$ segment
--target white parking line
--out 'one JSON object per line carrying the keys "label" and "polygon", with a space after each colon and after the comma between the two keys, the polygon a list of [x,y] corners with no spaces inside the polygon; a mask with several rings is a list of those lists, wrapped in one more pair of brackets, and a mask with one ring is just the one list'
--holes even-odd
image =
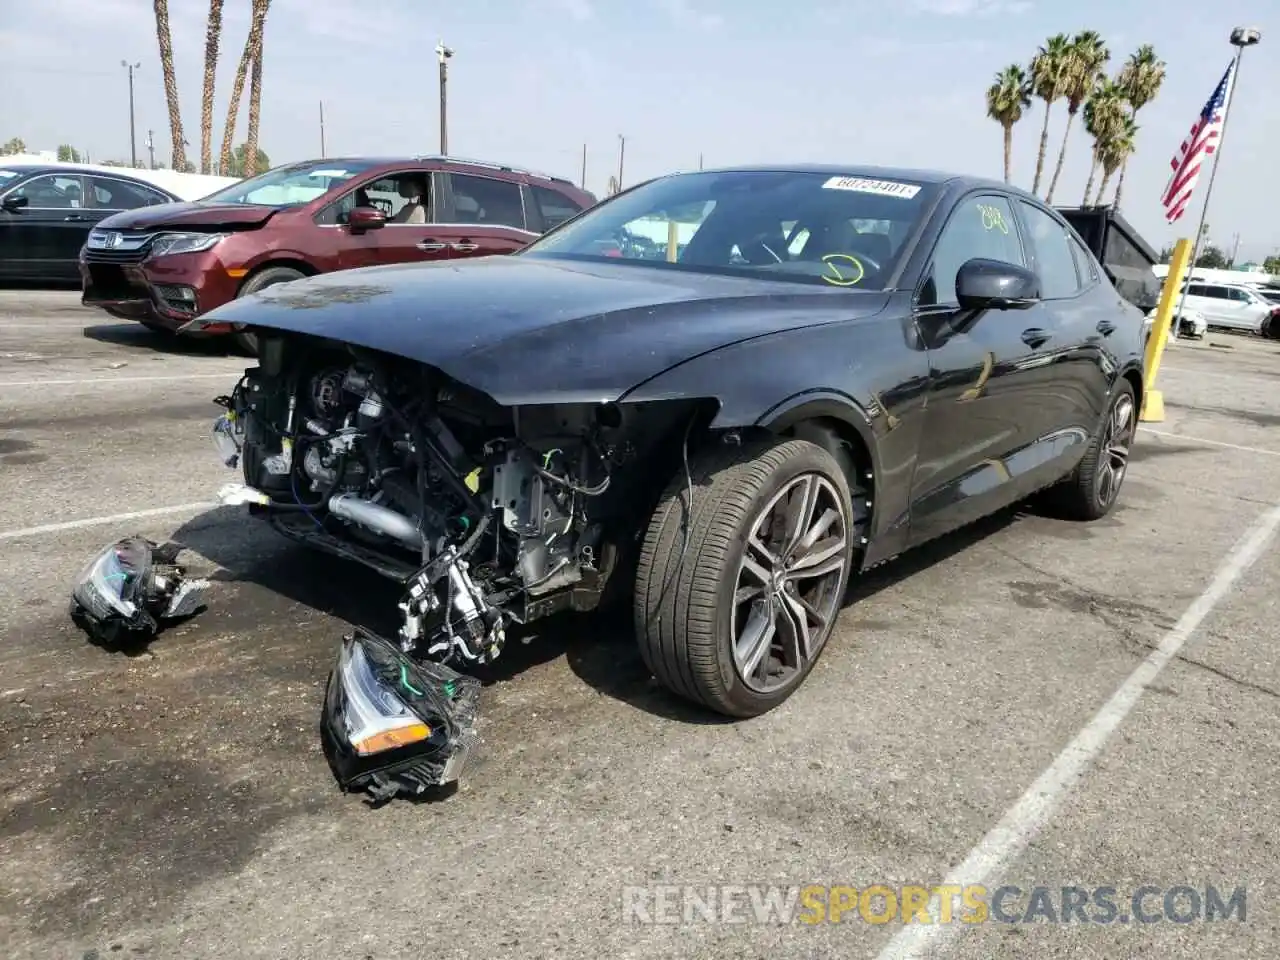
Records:
{"label": "white parking line", "polygon": [[1280,456],[1280,451],[1272,450],[1250,446],[1240,445],[1227,442],[1187,435],[1145,427],[1138,427],[1143,431],[1156,436],[1231,449],[1268,456]]}
{"label": "white parking line", "polygon": [[81,385],[152,382],[216,379],[230,380],[235,378],[239,368],[222,373],[207,373],[174,375],[57,379],[22,381],[0,381],[0,389],[8,387],[29,387],[63,385]]}
{"label": "white parking line", "polygon": [[[1060,802],[1075,787],[1142,694],[1238,580],[1266,550],[1280,525],[1280,506],[1273,507],[1254,522],[1220,564],[1211,582],[1150,654],[1117,689],[1113,695],[962,862],[952,870],[944,885],[990,885],[1010,861],[1019,855],[1053,816]],[[939,904],[936,896],[930,904],[931,924],[919,923],[903,928],[878,955],[878,960],[914,960],[934,955],[962,929],[958,923],[939,924]]]}
{"label": "white parking line", "polygon": [[218,504],[210,502],[196,502],[149,509],[106,516],[102,516],[5,531],[0,531],[0,541],[17,539],[137,519],[162,516],[181,513],[192,513],[214,508]]}

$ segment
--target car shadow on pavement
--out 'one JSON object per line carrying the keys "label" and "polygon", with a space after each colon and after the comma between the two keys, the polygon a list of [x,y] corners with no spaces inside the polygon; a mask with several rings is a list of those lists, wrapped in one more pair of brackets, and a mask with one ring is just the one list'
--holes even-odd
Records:
{"label": "car shadow on pavement", "polygon": [[[235,518],[238,508],[223,507],[207,513],[178,529],[172,537],[221,568],[214,580],[253,586],[239,597],[234,619],[260,622],[279,616],[279,597],[392,638],[399,628],[399,586],[357,564],[311,550],[282,539],[263,524]],[[492,664],[470,671],[487,687],[500,686],[532,668],[564,657],[566,665],[579,679],[603,695],[665,719],[701,725],[734,722],[728,718],[684,701],[661,686],[646,669],[635,641],[630,603],[622,603],[612,608],[585,614],[562,613],[510,631],[504,654]],[[857,616],[850,607],[935,566],[1036,511],[1024,504],[999,512],[906,553],[852,580],[846,597],[844,617]],[[220,603],[216,594],[209,598],[211,607]]]}
{"label": "car shadow on pavement", "polygon": [[238,356],[230,338],[192,338],[150,329],[133,320],[87,326],[83,330],[84,337],[104,343],[134,349],[155,351],[187,356]]}

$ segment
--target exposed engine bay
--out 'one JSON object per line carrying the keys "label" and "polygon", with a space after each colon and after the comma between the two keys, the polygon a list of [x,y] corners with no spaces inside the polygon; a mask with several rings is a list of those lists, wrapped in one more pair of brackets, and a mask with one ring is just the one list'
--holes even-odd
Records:
{"label": "exposed engine bay", "polygon": [[364,564],[403,584],[398,642],[405,653],[460,667],[491,662],[502,652],[508,628],[565,609],[595,609],[659,491],[680,464],[698,408],[695,403],[604,404],[588,403],[507,407],[421,363],[297,334],[261,338],[258,367],[247,370],[231,395],[217,399],[228,411],[215,423],[214,438],[225,464],[242,468],[244,482],[222,488],[225,503],[245,503],[288,537]]}

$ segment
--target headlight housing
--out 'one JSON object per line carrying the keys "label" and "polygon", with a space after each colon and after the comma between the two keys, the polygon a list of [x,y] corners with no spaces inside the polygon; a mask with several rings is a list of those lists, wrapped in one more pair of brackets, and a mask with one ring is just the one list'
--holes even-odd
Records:
{"label": "headlight housing", "polygon": [[130,637],[143,638],[158,633],[161,621],[189,616],[202,606],[203,596],[209,585],[208,580],[188,578],[184,567],[176,562],[182,546],[174,543],[158,545],[140,536],[132,536],[120,540],[103,549],[83,568],[73,584],[69,611],[73,620],[97,642],[110,646]]}
{"label": "headlight housing", "polygon": [[324,751],[337,780],[344,790],[367,790],[375,799],[386,800],[402,792],[413,796],[457,780],[479,741],[474,730],[478,705],[480,683],[440,664],[412,660],[390,641],[362,630],[344,638],[337,662],[329,678],[321,729]]}
{"label": "headlight housing", "polygon": [[149,254],[151,258],[170,255],[202,252],[212,248],[230,235],[225,233],[174,232],[160,234],[152,243]]}

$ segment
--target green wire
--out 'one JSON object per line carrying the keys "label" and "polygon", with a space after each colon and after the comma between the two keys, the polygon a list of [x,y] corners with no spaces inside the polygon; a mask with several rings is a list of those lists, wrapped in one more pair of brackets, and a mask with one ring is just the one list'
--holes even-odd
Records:
{"label": "green wire", "polygon": [[408,682],[408,667],[402,663],[401,666],[401,685],[412,694],[416,694],[420,696],[425,696],[426,694]]}
{"label": "green wire", "polygon": [[543,459],[543,465],[544,469],[548,469],[550,465],[550,461],[553,455],[563,452],[558,448],[553,448],[553,449],[545,453]]}

